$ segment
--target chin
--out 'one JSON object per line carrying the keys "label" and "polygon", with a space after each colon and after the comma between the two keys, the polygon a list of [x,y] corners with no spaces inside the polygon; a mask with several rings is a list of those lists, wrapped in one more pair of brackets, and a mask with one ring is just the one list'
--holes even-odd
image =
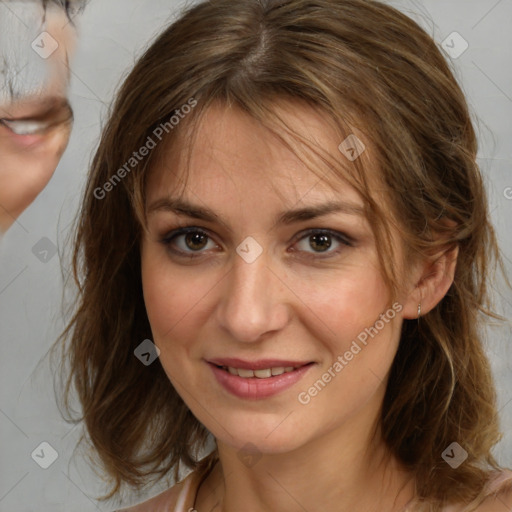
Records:
{"label": "chin", "polygon": [[250,453],[255,452],[256,454],[275,455],[283,454],[291,452],[300,447],[302,443],[298,440],[291,440],[279,436],[272,440],[258,437],[251,437],[247,435],[241,438],[237,438],[236,442],[232,439],[227,439],[223,442],[229,445],[241,455],[244,453]]}
{"label": "chin", "polygon": [[223,429],[215,429],[214,435],[219,442],[229,446],[237,451],[254,451],[261,454],[281,454],[293,451],[305,443],[305,432],[301,430],[299,439],[297,430],[280,427],[276,428],[282,418],[277,422],[273,419],[269,421],[252,421],[246,425],[243,421],[235,424],[224,423],[223,425],[229,434]]}

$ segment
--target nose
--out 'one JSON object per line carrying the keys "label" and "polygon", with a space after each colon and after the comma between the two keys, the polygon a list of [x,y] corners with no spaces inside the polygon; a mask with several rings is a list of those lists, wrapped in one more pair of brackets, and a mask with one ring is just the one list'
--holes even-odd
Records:
{"label": "nose", "polygon": [[281,330],[286,326],[290,318],[290,306],[287,300],[291,293],[285,283],[286,277],[277,271],[272,270],[264,253],[255,261],[249,264],[235,253],[233,268],[223,280],[224,285],[221,291],[221,297],[217,312],[217,320],[221,328],[227,331],[235,340],[248,343],[258,341],[267,334]]}

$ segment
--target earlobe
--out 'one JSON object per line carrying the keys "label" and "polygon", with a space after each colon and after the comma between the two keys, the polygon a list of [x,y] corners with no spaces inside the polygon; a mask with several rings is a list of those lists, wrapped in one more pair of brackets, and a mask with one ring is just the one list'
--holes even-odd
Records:
{"label": "earlobe", "polygon": [[425,315],[435,307],[444,297],[453,283],[454,279],[459,250],[458,246],[446,250],[425,262],[423,265],[417,268],[418,274],[414,288],[411,291],[404,305],[403,318],[408,319],[415,319]]}

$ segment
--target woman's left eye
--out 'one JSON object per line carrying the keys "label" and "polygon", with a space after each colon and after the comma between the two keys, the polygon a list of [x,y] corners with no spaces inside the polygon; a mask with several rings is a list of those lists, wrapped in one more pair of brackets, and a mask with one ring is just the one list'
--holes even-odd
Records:
{"label": "woman's left eye", "polygon": [[[313,257],[317,257],[316,255],[325,253],[330,254],[337,254],[342,250],[343,246],[347,246],[351,247],[353,243],[350,237],[339,232],[329,230],[313,229],[304,234],[300,237],[298,245],[300,246],[301,243],[307,245],[301,249],[305,252],[309,252],[306,247],[313,248]],[[333,246],[333,239],[337,245],[334,250],[330,250]]]}
{"label": "woman's left eye", "polygon": [[[291,252],[304,252],[308,253],[314,257],[319,257],[323,254],[333,255],[338,253],[342,250],[343,246],[353,246],[353,240],[348,236],[336,231],[321,229],[312,229],[295,238],[297,241],[293,244],[300,249],[292,249]],[[202,229],[194,227],[188,227],[176,230],[170,233],[161,240],[161,243],[167,247],[173,253],[179,256],[190,258],[198,257],[208,249],[219,247],[211,239],[207,232]],[[308,249],[314,249],[311,253]]]}

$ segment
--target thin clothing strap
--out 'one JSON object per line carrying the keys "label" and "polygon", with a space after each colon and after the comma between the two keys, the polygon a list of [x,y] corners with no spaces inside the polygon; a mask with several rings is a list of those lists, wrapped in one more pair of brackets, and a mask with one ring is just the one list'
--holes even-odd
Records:
{"label": "thin clothing strap", "polygon": [[168,512],[187,512],[191,509],[190,505],[195,505],[196,496],[200,486],[212,470],[218,461],[218,454],[216,449],[213,452],[201,460],[194,474],[190,474],[190,478],[186,479],[183,483],[183,487],[180,492],[176,501],[176,504],[173,510]]}
{"label": "thin clothing strap", "polygon": [[192,479],[188,479],[185,483],[177,499],[176,505],[173,512],[187,512],[189,511],[185,510],[187,500],[190,488],[192,481]]}
{"label": "thin clothing strap", "polygon": [[495,494],[501,491],[506,484],[512,484],[512,470],[503,470],[505,471],[498,472],[493,479],[489,481],[487,495]]}
{"label": "thin clothing strap", "polygon": [[[485,498],[495,495],[502,491],[504,487],[508,484],[512,486],[512,470],[504,470],[499,472],[498,471],[494,472],[494,476],[491,476],[486,485]],[[452,504],[444,507],[442,512],[457,512],[461,510],[460,504]],[[400,512],[408,512],[414,510],[408,508],[412,505],[416,505],[416,499],[412,498]],[[468,506],[472,505],[471,502]]]}

